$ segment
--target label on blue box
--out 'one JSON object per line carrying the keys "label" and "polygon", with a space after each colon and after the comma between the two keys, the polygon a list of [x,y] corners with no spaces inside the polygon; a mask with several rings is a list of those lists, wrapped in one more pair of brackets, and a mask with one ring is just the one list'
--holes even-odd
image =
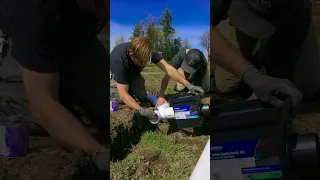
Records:
{"label": "label on blue box", "polygon": [[280,164],[279,153],[277,147],[277,139],[263,138],[265,139],[249,140],[251,141],[234,142],[218,144],[211,144],[210,151],[211,165],[211,180],[259,180],[276,179],[282,177],[282,169]]}
{"label": "label on blue box", "polygon": [[175,117],[177,120],[180,119],[193,119],[198,118],[198,115],[197,106],[192,105],[190,106],[183,106],[175,107],[174,109],[175,113]]}

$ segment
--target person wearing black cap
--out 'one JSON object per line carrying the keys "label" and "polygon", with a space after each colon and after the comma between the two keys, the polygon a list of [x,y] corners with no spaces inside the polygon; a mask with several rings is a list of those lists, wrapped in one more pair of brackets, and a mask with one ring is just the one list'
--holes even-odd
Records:
{"label": "person wearing black cap", "polygon": [[[182,74],[192,85],[196,86],[200,86],[207,93],[210,89],[210,79],[208,69],[207,71],[208,62],[204,55],[200,50],[196,49],[185,49],[187,50],[182,50],[177,53],[172,59],[170,64]],[[170,78],[168,75],[165,75],[162,80],[161,87],[158,100],[156,106],[159,106],[166,102],[165,98],[165,94],[164,94],[168,84],[168,82]],[[177,83],[175,87],[176,92],[177,91],[184,91],[188,89],[189,88],[184,86],[179,83]]]}
{"label": "person wearing black cap", "polygon": [[[301,102],[303,96],[310,97],[316,95],[320,88],[320,77],[316,75],[320,68],[320,62],[318,56],[316,38],[312,23],[311,16],[312,6],[310,0],[299,0],[295,1],[283,0],[276,1],[264,0],[239,0],[225,1],[213,0],[211,6],[211,42],[211,53],[216,64],[237,75],[240,76],[241,81],[250,86],[254,93],[254,95],[262,100],[278,106],[283,103],[275,96],[275,92],[282,94],[292,96],[294,106]],[[230,19],[230,24],[236,28],[238,42],[243,56],[229,43],[222,36],[215,27],[221,20]],[[253,50],[258,40],[261,40],[261,45],[257,53],[256,52],[251,60]]]}

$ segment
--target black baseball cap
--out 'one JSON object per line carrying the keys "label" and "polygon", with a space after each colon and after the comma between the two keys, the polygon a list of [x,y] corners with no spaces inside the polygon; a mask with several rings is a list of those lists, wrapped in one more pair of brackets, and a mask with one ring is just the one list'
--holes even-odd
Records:
{"label": "black baseball cap", "polygon": [[185,57],[185,58],[182,63],[181,68],[186,72],[190,74],[194,74],[199,68],[201,65],[203,60],[202,59],[202,52],[200,50],[196,49],[193,49],[189,50]]}

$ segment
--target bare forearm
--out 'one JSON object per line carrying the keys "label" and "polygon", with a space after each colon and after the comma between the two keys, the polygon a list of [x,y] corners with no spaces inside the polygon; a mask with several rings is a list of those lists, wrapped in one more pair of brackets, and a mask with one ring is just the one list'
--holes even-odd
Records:
{"label": "bare forearm", "polygon": [[161,84],[159,96],[160,97],[164,98],[166,89],[169,81],[170,79],[170,77],[166,74],[163,78]]}
{"label": "bare forearm", "polygon": [[237,29],[236,30],[236,35],[237,41],[239,45],[240,50],[242,55],[247,61],[252,63],[252,57],[254,50],[255,47],[258,41],[259,40],[246,34]]}
{"label": "bare forearm", "polygon": [[98,142],[90,135],[76,118],[76,117],[67,110],[60,104],[55,102],[48,102],[44,104],[39,108],[34,111],[36,116],[39,120],[39,123],[47,130],[50,135],[64,146],[68,148],[78,149],[83,150],[88,152],[92,152],[96,151],[99,147]]}
{"label": "bare forearm", "polygon": [[214,63],[236,75],[240,76],[245,69],[250,65],[247,60],[242,57],[242,56],[231,43],[230,43],[213,27],[211,27],[211,42],[212,40],[211,46],[211,50],[212,52],[210,53]]}
{"label": "bare forearm", "polygon": [[185,86],[186,86],[187,83],[189,83],[179,72],[179,71],[172,67],[173,68],[168,69],[167,71],[167,75],[174,80],[179,83]]}
{"label": "bare forearm", "polygon": [[120,95],[121,100],[128,106],[133,109],[136,110],[138,110],[142,108],[135,100],[134,98],[127,93],[123,95]]}

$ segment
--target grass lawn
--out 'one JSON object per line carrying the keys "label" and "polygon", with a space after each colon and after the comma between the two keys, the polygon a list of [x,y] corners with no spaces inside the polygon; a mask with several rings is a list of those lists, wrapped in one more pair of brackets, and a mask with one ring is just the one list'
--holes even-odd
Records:
{"label": "grass lawn", "polygon": [[[148,90],[150,90],[153,92],[155,92],[159,90],[161,85],[161,81],[165,74],[162,70],[155,65],[153,64],[148,65],[150,66],[145,67],[143,71],[142,72],[143,76],[145,79],[146,85]],[[175,82],[174,80],[170,79],[169,83],[166,90],[166,94],[171,94],[176,93],[174,90]],[[210,69],[208,66],[208,70],[210,73]],[[146,74],[148,73],[155,73],[153,74]]]}
{"label": "grass lawn", "polygon": [[157,179],[170,180],[186,180],[190,177],[194,167],[199,157],[194,155],[196,151],[202,150],[204,147],[198,147],[196,142],[193,147],[180,141],[178,134],[167,135],[161,132],[146,132],[141,138],[140,142],[137,146],[133,147],[132,152],[123,160],[115,163],[111,163],[112,170],[111,173],[112,179],[128,180],[133,178],[151,180]]}

